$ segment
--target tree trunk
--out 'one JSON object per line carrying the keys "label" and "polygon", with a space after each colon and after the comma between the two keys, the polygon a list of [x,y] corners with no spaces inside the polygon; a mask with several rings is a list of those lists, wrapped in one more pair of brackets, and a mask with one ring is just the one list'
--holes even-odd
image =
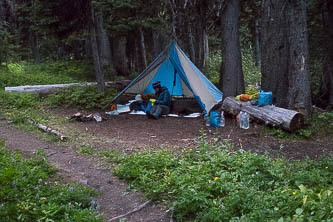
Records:
{"label": "tree trunk", "polygon": [[244,93],[244,80],[242,68],[241,53],[240,49],[239,28],[240,0],[230,0],[221,15],[222,31],[222,60],[219,85],[222,90],[224,94],[224,98],[231,96],[235,96],[239,94]]}
{"label": "tree trunk", "polygon": [[142,61],[142,63],[144,67],[144,70],[147,66],[147,60],[146,49],[145,42],[144,33],[142,29],[142,28],[139,29],[140,37],[140,49]]}
{"label": "tree trunk", "polygon": [[203,54],[204,48],[203,50],[204,45],[203,36],[203,27],[202,22],[200,17],[197,26],[197,37],[196,35],[197,44],[196,51],[197,51],[196,55],[196,59],[194,61],[197,67],[202,70],[203,66]]}
{"label": "tree trunk", "polygon": [[[114,68],[117,74],[118,75],[127,77],[129,74],[128,59],[126,53],[127,44],[127,40],[125,36],[118,36],[113,39],[113,51],[112,49],[113,57],[113,62]],[[130,49],[133,50],[135,49]]]}
{"label": "tree trunk", "polygon": [[203,68],[204,68],[209,59],[209,46],[208,35],[205,29],[202,31],[204,31],[203,34]]}
{"label": "tree trunk", "polygon": [[196,56],[194,43],[194,39],[193,28],[191,22],[191,18],[190,16],[186,16],[186,25],[188,40],[189,54],[191,61],[195,61],[195,56]]}
{"label": "tree trunk", "polygon": [[255,27],[254,38],[254,58],[255,66],[257,66],[258,67],[260,63],[260,39],[259,41],[260,35],[260,30],[259,21],[257,18],[255,21],[255,25],[254,29]]}
{"label": "tree trunk", "polygon": [[0,22],[2,22],[4,18],[3,2],[3,0],[0,0]]}
{"label": "tree trunk", "polygon": [[39,43],[38,34],[32,31],[30,31],[30,36],[29,34],[30,39],[29,39],[31,51],[33,59],[36,64],[40,64],[40,56]]}
{"label": "tree trunk", "polygon": [[102,93],[103,91],[104,93],[105,86],[104,75],[103,68],[102,68],[99,55],[100,55],[98,48],[96,32],[96,25],[94,11],[92,3],[90,6],[91,8],[91,13],[89,21],[90,40],[94,65],[96,78],[98,91]]}
{"label": "tree trunk", "polygon": [[288,107],[288,101],[287,97],[289,84],[288,79],[288,61],[289,53],[287,41],[287,23],[285,14],[286,8],[285,1],[275,0],[264,0],[262,6],[261,33],[260,37],[261,61],[262,78],[261,79],[261,86],[264,91],[272,91],[273,95],[273,103],[278,106],[283,107]]}
{"label": "tree trunk", "polygon": [[306,4],[304,0],[287,1],[273,0],[263,1],[262,9],[261,44],[262,89],[265,91],[273,91],[273,103],[278,106],[296,110],[302,113],[308,120],[311,116],[311,99],[310,82],[308,62],[308,47],[306,17]]}
{"label": "tree trunk", "polygon": [[171,13],[172,29],[172,37],[175,38],[176,38],[176,5],[174,1],[168,0],[169,5],[170,7]]}
{"label": "tree trunk", "polygon": [[311,118],[312,110],[311,92],[310,85],[309,63],[308,38],[307,25],[306,4],[306,0],[298,0],[296,1],[292,1],[289,6],[287,21],[289,22],[289,36],[288,40],[289,44],[289,57],[288,68],[289,74],[288,81],[289,79],[288,98],[288,108],[296,110],[300,112],[307,118]]}
{"label": "tree trunk", "polygon": [[102,15],[98,15],[96,19],[96,26],[97,38],[99,53],[101,64],[103,67],[112,65],[111,64],[111,52],[110,41],[107,33],[104,27],[104,24]]}
{"label": "tree trunk", "polygon": [[[4,21],[4,15],[3,4],[3,0],[0,0],[0,29],[4,31],[3,23]],[[0,67],[2,66],[3,58],[5,57],[4,55],[4,51],[0,45]]]}
{"label": "tree trunk", "polygon": [[153,44],[153,57],[155,58],[161,53],[163,49],[162,44],[161,35],[157,30],[153,30],[152,32]]}
{"label": "tree trunk", "polygon": [[320,98],[321,102],[325,105],[327,109],[332,109],[333,107],[333,40],[332,42],[333,36],[333,4],[330,0],[326,0],[323,10],[322,15],[323,13],[323,25],[324,33],[326,34],[325,43],[325,47],[323,65],[323,73],[320,90]]}

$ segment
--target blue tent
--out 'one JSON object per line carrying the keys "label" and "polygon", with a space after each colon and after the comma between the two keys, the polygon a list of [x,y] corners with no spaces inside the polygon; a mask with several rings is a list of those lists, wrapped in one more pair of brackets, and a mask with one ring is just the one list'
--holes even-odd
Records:
{"label": "blue tent", "polygon": [[205,113],[208,113],[217,104],[222,101],[222,92],[212,84],[194,64],[190,60],[173,40],[152,63],[140,74],[133,80],[113,99],[113,101],[123,94],[143,94],[154,93],[152,83],[156,81],[160,81],[162,86],[167,87],[171,95],[176,98],[179,97],[183,97],[187,98],[194,97],[198,102]]}

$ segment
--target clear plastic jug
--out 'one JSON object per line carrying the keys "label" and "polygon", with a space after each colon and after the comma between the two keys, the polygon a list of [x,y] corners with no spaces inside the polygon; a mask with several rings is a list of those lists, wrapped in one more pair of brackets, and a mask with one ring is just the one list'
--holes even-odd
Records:
{"label": "clear plastic jug", "polygon": [[220,117],[220,126],[223,127],[225,126],[225,122],[224,113],[222,110]]}
{"label": "clear plastic jug", "polygon": [[249,114],[245,112],[241,111],[239,115],[240,127],[240,128],[245,129],[249,129]]}

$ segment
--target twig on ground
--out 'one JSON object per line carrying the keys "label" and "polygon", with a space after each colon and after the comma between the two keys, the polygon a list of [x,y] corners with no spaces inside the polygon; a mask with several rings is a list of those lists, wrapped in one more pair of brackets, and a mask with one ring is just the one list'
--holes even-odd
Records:
{"label": "twig on ground", "polygon": [[118,219],[122,218],[138,211],[139,211],[145,207],[153,201],[151,200],[148,201],[137,207],[131,211],[126,213],[122,215],[120,215],[116,217],[110,219],[109,222],[114,221]]}
{"label": "twig on ground", "polygon": [[55,154],[57,154],[57,152],[54,152],[47,155],[47,157],[49,157]]}
{"label": "twig on ground", "polygon": [[60,133],[60,132],[49,127],[35,122],[31,120],[28,120],[29,123],[37,127],[45,132],[48,132],[53,134],[59,137],[61,141],[66,141],[67,137]]}

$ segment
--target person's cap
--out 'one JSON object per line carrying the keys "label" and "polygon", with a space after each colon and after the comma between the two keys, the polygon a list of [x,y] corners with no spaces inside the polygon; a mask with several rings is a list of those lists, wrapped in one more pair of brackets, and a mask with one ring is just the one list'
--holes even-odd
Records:
{"label": "person's cap", "polygon": [[152,84],[153,88],[157,88],[161,87],[160,81],[157,81]]}

